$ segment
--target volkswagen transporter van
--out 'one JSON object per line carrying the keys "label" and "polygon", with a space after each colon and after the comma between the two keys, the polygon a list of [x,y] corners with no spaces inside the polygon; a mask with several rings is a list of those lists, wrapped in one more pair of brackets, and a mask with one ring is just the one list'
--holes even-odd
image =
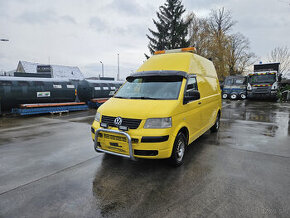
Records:
{"label": "volkswagen transporter van", "polygon": [[216,72],[213,63],[207,59],[193,53],[194,48],[185,48],[166,51],[158,51],[141,66],[137,71],[126,78],[127,80],[114,96],[101,106],[97,111],[95,119],[92,125],[92,137],[94,141],[94,147],[97,152],[102,152],[129,158],[133,159],[138,158],[163,159],[168,158],[173,165],[178,166],[183,163],[183,159],[187,146],[204,133],[210,129],[212,132],[216,132],[219,127],[221,112],[221,92]]}

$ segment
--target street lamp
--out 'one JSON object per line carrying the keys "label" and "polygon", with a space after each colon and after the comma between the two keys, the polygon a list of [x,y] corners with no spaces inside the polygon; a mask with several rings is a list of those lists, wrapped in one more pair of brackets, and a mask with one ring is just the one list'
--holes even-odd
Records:
{"label": "street lamp", "polygon": [[99,62],[102,64],[102,77],[104,77],[104,65],[102,61]]}
{"label": "street lamp", "polygon": [[117,81],[119,81],[119,53],[117,54],[118,66],[118,70],[117,77]]}

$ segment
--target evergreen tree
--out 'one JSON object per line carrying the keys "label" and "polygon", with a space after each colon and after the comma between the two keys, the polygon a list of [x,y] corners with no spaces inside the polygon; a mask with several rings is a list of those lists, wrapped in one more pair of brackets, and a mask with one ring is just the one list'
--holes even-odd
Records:
{"label": "evergreen tree", "polygon": [[[189,43],[187,39],[189,21],[184,21],[182,16],[185,11],[184,7],[181,2],[181,0],[166,0],[165,4],[159,7],[159,12],[156,12],[158,20],[152,20],[155,25],[157,30],[155,31],[149,28],[148,28],[152,36],[146,35],[149,40],[148,48],[149,48],[151,54],[158,50],[171,49],[183,47],[188,47]],[[148,58],[146,54],[144,55]]]}

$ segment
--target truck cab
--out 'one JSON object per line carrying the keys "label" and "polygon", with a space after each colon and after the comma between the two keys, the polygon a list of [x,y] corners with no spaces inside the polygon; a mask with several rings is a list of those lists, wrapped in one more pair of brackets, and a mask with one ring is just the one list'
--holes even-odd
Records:
{"label": "truck cab", "polygon": [[248,74],[247,79],[247,95],[249,99],[271,99],[276,100],[277,98],[278,84],[278,72],[276,71],[262,71],[258,72],[253,72]]}
{"label": "truck cab", "polygon": [[269,63],[263,64],[262,63],[254,65],[254,72],[249,73],[247,76],[247,97],[250,99],[262,99],[277,100],[277,94],[281,77],[279,70],[280,63]]}

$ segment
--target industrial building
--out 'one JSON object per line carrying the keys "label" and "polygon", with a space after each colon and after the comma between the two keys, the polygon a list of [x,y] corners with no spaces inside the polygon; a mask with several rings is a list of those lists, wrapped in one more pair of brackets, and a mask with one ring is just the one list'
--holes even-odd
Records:
{"label": "industrial building", "polygon": [[20,77],[32,77],[53,78],[62,78],[80,80],[84,79],[84,77],[82,73],[78,67],[74,66],[53,65],[48,65],[30,62],[24,61],[19,61],[16,71],[13,76]]}

